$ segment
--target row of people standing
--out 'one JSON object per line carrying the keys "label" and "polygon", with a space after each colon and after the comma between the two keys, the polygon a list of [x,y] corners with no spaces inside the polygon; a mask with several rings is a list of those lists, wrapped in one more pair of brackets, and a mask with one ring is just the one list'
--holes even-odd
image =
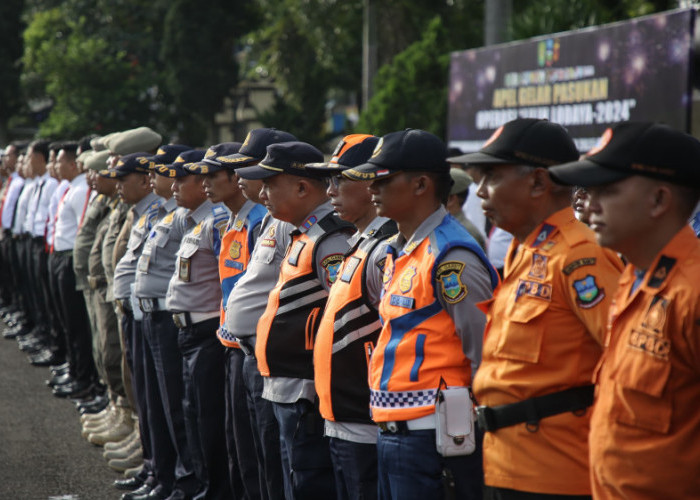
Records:
{"label": "row of people standing", "polygon": [[[539,120],[516,120],[499,129],[480,152],[451,160],[475,166],[483,177],[476,189],[488,218],[515,237],[506,257],[503,283],[475,240],[444,209],[452,183],[441,140],[417,129],[377,137],[357,135],[344,138],[328,163],[317,149],[283,132],[258,128],[242,144],[215,145],[205,152],[181,151],[173,162],[166,145],[155,155],[129,154],[100,176],[118,179],[121,198],[134,204],[126,252],[116,266],[113,290],[131,373],[146,468],[130,485],[143,485],[124,498],[413,498],[441,498],[451,490],[459,498],[525,498],[590,496],[588,437],[595,368],[606,345],[615,345],[615,356],[603,357],[602,383],[624,403],[629,414],[621,428],[608,422],[620,404],[609,402],[594,411],[593,493],[602,498],[671,490],[691,494],[697,485],[685,467],[668,468],[674,481],[654,476],[641,487],[631,486],[623,461],[643,460],[648,468],[659,461],[618,450],[621,441],[631,445],[637,455],[649,441],[673,451],[699,436],[692,416],[673,413],[664,427],[671,439],[654,440],[644,417],[655,397],[662,406],[654,414],[663,418],[666,406],[690,401],[698,379],[685,371],[697,341],[697,290],[674,270],[676,260],[686,258],[688,271],[696,274],[698,246],[686,222],[697,202],[698,177],[687,158],[700,158],[700,144],[687,136],[653,125],[615,129],[587,161],[576,163],[579,154],[562,126]],[[663,193],[673,202],[664,214],[669,232],[639,261],[633,245],[605,233],[611,183],[636,181],[638,172],[670,187]],[[570,190],[552,179],[591,187],[591,209],[603,213],[593,227],[606,243],[629,258],[628,277],[638,265],[634,301],[649,301],[642,326],[656,335],[654,343],[631,326],[636,351],[626,352],[608,312],[624,264],[617,254],[596,244],[594,233],[574,217]],[[174,202],[128,194],[150,172],[173,183]],[[641,374],[668,370],[669,363],[678,366],[662,387],[627,383],[618,370]],[[683,154],[674,160],[635,150],[638,135],[666,155],[669,140]],[[690,343],[677,359],[666,348],[678,332]],[[681,238],[692,254],[667,256],[670,238]],[[479,405],[475,423],[470,412],[466,388],[471,386]],[[643,295],[667,282],[680,295]],[[684,320],[679,324],[666,321],[669,306]],[[631,154],[649,162],[624,164]],[[474,449],[461,447],[471,434]],[[624,304],[628,296],[618,294],[616,304]],[[677,192],[679,182],[694,186]],[[693,312],[678,310],[679,300]]]}

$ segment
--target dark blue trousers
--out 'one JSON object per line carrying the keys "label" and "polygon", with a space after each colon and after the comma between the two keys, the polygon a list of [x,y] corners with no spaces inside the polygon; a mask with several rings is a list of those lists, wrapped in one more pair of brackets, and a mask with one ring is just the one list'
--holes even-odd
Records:
{"label": "dark blue trousers", "polygon": [[472,455],[453,457],[443,457],[436,451],[435,430],[420,430],[412,431],[404,430],[396,433],[380,432],[377,445],[378,457],[378,469],[379,495],[382,500],[441,500],[445,498],[445,474],[453,479],[455,487],[454,497],[463,500],[481,500],[483,480],[482,453],[482,435],[477,434],[475,451]]}
{"label": "dark blue trousers", "polygon": [[336,438],[330,438],[330,450],[334,470],[337,494],[337,500],[373,500],[378,498],[377,471],[377,448],[376,444],[357,443]]}
{"label": "dark blue trousers", "polygon": [[184,388],[182,373],[182,357],[178,345],[178,330],[173,322],[171,313],[167,311],[144,312],[143,327],[143,334],[145,342],[143,353],[143,362],[146,379],[147,420],[148,418],[153,453],[155,474],[159,484],[163,485],[165,491],[180,490],[189,498],[200,488],[195,476],[187,440],[182,403]]}
{"label": "dark blue trousers", "polygon": [[315,405],[307,400],[301,399],[294,403],[273,403],[273,407],[279,426],[283,472],[288,474],[285,485],[287,500],[325,500],[334,497],[336,493],[333,470],[331,462],[328,438],[324,436],[324,421]]}
{"label": "dark blue trousers", "polygon": [[180,329],[178,336],[178,343],[183,359],[184,400],[183,407],[188,442],[190,446],[195,473],[203,486],[195,498],[229,500],[237,497],[231,489],[228,470],[228,459],[225,434],[225,396],[224,392],[225,362],[225,349],[216,336],[216,331],[219,325],[218,317]]}

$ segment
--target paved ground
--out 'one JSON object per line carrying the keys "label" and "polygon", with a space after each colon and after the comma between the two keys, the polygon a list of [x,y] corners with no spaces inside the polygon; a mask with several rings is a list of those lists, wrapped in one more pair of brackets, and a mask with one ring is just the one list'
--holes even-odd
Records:
{"label": "paved ground", "polygon": [[[110,485],[116,479],[122,476],[108,468],[102,456],[102,448],[93,446],[80,436],[79,415],[71,401],[54,398],[44,381],[48,378],[48,369],[33,367],[28,363],[25,355],[18,350],[16,342],[0,338],[0,500],[88,500],[119,499],[120,493]],[[4,322],[0,321],[0,333],[5,327]]]}

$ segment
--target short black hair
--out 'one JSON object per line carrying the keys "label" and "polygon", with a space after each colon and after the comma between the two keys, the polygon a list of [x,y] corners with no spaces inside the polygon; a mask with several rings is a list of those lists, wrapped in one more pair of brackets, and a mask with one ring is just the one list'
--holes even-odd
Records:
{"label": "short black hair", "polygon": [[426,175],[432,180],[435,188],[435,196],[443,205],[447,204],[451,189],[454,182],[448,169],[446,172],[424,171],[419,171],[411,172],[409,171],[403,172],[412,178],[417,176]]}
{"label": "short black hair", "polygon": [[64,151],[67,154],[74,158],[76,157],[77,150],[78,146],[78,142],[68,141],[64,141],[62,144],[60,149]]}
{"label": "short black hair", "polygon": [[50,141],[45,139],[40,139],[38,140],[32,141],[29,145],[32,149],[33,152],[41,154],[43,157],[45,162],[48,161],[49,151],[49,147]]}
{"label": "short black hair", "polygon": [[52,151],[56,153],[62,149],[63,143],[63,141],[54,141],[49,144],[49,151]]}

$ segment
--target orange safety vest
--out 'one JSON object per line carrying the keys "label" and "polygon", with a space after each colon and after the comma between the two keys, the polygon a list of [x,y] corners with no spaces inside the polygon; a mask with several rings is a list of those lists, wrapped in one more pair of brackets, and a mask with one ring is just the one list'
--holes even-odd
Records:
{"label": "orange safety vest", "polygon": [[266,310],[258,323],[255,353],[261,375],[267,376],[314,379],[312,354],[316,332],[322,311],[327,301],[328,293],[322,285],[315,266],[318,244],[332,234],[352,227],[330,213],[317,222],[304,233],[295,231],[281,266],[278,282],[270,293]]}
{"label": "orange safety vest", "polygon": [[240,219],[235,222],[233,227],[229,226],[222,239],[221,248],[219,255],[219,272],[222,290],[222,296],[220,318],[220,326],[217,332],[217,336],[222,344],[228,347],[239,348],[238,344],[228,332],[225,326],[226,314],[225,308],[229,296],[238,281],[246,271],[254,244],[254,231],[261,223],[267,211],[261,204],[255,204],[251,209],[245,219]]}
{"label": "orange safety vest", "polygon": [[628,266],[620,280],[620,286],[610,307],[610,317],[605,350],[596,373],[596,395],[589,436],[591,473],[593,496],[599,499],[633,498],[638,499],[688,499],[700,496],[700,378],[700,243],[689,226],[683,228],[665,247],[649,268],[637,290],[631,293],[635,277],[632,266]]}
{"label": "orange safety vest", "polygon": [[369,409],[369,398],[370,394],[367,377],[370,356],[378,338],[381,327],[378,312],[368,298],[367,285],[367,258],[381,242],[396,233],[396,223],[388,221],[369,237],[362,240],[357,248],[349,251],[338,273],[338,278],[331,288],[325,310],[319,327],[314,349],[315,387],[320,400],[320,411],[325,420],[371,424]]}
{"label": "orange safety vest", "polygon": [[437,265],[448,250],[461,247],[471,251],[481,259],[489,271],[493,288],[498,285],[498,276],[479,246],[461,225],[452,217],[446,216],[430,236],[423,239],[397,255],[391,246],[385,263],[384,278],[385,287],[379,311],[384,325],[370,363],[371,408],[373,420],[377,422],[410,420],[434,413],[437,392],[442,380],[449,386],[468,386],[471,381],[471,366],[463,351],[461,342],[452,319],[444,309],[438,297],[440,287],[436,282]]}

